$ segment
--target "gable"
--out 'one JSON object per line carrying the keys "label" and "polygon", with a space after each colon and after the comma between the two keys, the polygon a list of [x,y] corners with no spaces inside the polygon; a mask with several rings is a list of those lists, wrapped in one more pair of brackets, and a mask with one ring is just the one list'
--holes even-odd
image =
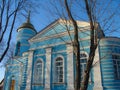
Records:
{"label": "gable", "polygon": [[42,33],[39,37],[40,38],[48,36],[57,34],[61,33],[66,32],[66,28],[65,30],[66,27],[64,25],[60,24],[56,24],[56,25],[48,29],[47,32]]}
{"label": "gable", "polygon": [[59,23],[61,22],[61,19],[57,20],[52,23],[39,32],[39,33],[29,40],[31,41],[35,40],[39,38],[43,38],[48,36],[52,36],[60,33],[66,32],[66,27],[63,23]]}
{"label": "gable", "polygon": [[[63,36],[64,33],[68,33],[68,31],[66,30],[73,31],[73,26],[70,21],[66,21],[61,19],[59,19],[55,21],[39,32],[39,33],[29,40],[31,43],[31,41],[35,41],[39,39],[39,40],[45,38],[49,37],[47,38],[49,38],[59,34],[59,37],[61,33]],[[83,22],[78,21],[77,22],[80,28],[81,27],[85,27],[90,25],[88,24],[90,23],[86,22],[81,21]]]}

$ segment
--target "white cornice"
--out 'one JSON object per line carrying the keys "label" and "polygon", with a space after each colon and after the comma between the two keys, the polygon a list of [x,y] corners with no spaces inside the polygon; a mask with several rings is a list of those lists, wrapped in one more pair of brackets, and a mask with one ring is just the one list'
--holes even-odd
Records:
{"label": "white cornice", "polygon": [[118,44],[113,43],[115,44],[102,44],[104,43],[100,44],[100,46],[111,46],[111,48],[117,46],[119,46],[120,48],[120,45]]}
{"label": "white cornice", "polygon": [[[62,42],[58,43],[52,44],[40,46],[35,48],[30,48],[30,50],[42,49],[43,48],[51,47],[59,45],[66,44],[65,42]],[[70,43],[70,41],[66,42],[69,43]]]}
{"label": "white cornice", "polygon": [[[43,49],[44,48],[51,47],[64,44],[69,44],[72,42],[70,41],[65,42],[67,43],[63,42],[57,43],[46,45],[41,46],[34,48],[30,48],[30,50]],[[85,40],[89,40],[89,37],[87,37],[79,40],[82,40],[80,41]],[[86,48],[90,48],[90,46],[86,46],[85,48],[84,46],[84,50]],[[80,49],[82,49],[81,47]],[[73,44],[71,44],[71,45],[72,45]]]}
{"label": "white cornice", "polygon": [[101,38],[101,42],[102,40],[115,41],[120,42],[120,38],[116,37],[104,37],[106,38]]}
{"label": "white cornice", "polygon": [[[76,20],[78,26],[80,26],[85,27],[90,25],[89,22],[84,21],[80,21]],[[72,25],[73,25],[71,20],[59,19],[58,22],[63,24]]]}
{"label": "white cornice", "polygon": [[[52,54],[57,54],[66,52],[66,50],[60,50],[62,51],[52,52],[50,53]],[[46,55],[46,53],[44,54],[40,54],[34,55],[35,57],[44,56]]]}

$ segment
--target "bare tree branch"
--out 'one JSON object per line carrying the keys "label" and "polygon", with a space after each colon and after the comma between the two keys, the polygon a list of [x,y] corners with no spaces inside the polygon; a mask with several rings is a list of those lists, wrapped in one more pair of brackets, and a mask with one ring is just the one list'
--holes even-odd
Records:
{"label": "bare tree branch", "polygon": [[80,47],[78,37],[78,30],[77,23],[74,19],[72,15],[68,6],[67,0],[64,0],[67,13],[68,13],[68,16],[73,24],[74,30],[74,41],[73,45],[75,58],[76,66],[76,71],[75,84],[75,90],[79,90],[80,88],[80,80],[81,82],[80,78],[81,80],[80,75]]}

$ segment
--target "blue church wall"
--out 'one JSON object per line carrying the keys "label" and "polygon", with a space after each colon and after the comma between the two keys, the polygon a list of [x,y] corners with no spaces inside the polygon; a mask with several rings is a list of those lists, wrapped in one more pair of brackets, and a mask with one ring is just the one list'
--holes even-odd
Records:
{"label": "blue church wall", "polygon": [[[31,81],[32,85],[31,90],[44,90],[45,82],[45,72],[46,62],[46,58],[45,53],[46,53],[45,49],[37,49],[34,51],[34,55],[32,67],[33,67],[32,70],[32,83]],[[34,69],[35,65],[34,67],[35,62],[39,59],[41,59],[43,62],[44,69],[43,70],[43,83],[40,85],[36,85],[34,82]],[[40,56],[39,57],[39,55],[40,55]]]}
{"label": "blue church wall", "polygon": [[58,84],[54,85],[52,85],[52,90],[66,90],[67,88],[65,87],[68,87],[64,84],[59,85],[61,84],[56,85]]}
{"label": "blue church wall", "polygon": [[[51,62],[52,63],[51,66],[51,81],[50,79],[51,83],[51,86],[52,90],[62,90],[60,89],[65,90],[66,90],[67,80],[67,60],[66,62],[67,58],[66,47],[66,45],[62,44],[61,45],[57,45],[52,47],[52,51]],[[64,63],[64,82],[59,84],[54,82],[54,76],[53,78],[54,74],[54,71],[55,67],[54,69],[55,63],[55,59],[58,57],[63,57]],[[58,52],[61,51],[63,52]]]}
{"label": "blue church wall", "polygon": [[[22,71],[21,73],[21,66],[19,64],[15,64],[15,62],[13,66],[13,63],[7,66],[5,75],[6,75],[5,79],[5,83],[4,90],[9,90],[11,84],[11,80],[15,80],[15,89],[18,90],[16,89],[20,88],[22,76],[21,78]],[[19,78],[18,79],[18,77],[19,77]]]}
{"label": "blue church wall", "polygon": [[56,52],[64,50],[66,50],[66,45],[64,44],[59,44],[61,45],[57,45],[53,47],[52,48],[52,52]]}
{"label": "blue church wall", "polygon": [[47,51],[43,48],[39,49],[37,49],[34,51],[34,55],[45,54],[46,52]]}
{"label": "blue church wall", "polygon": [[80,48],[81,48],[85,47],[90,46],[90,40],[88,39],[89,40],[84,40],[80,41]]}
{"label": "blue church wall", "polygon": [[90,51],[90,50],[89,46],[88,48],[81,47],[80,51],[85,51],[88,55]]}
{"label": "blue church wall", "polygon": [[[66,61],[67,57],[66,52],[62,53],[64,52],[60,53],[57,52],[59,51],[67,49],[66,48],[66,46],[64,45],[58,45],[50,48],[52,48],[51,65],[52,63],[51,68],[51,81],[50,79],[51,85],[50,85],[52,89],[53,90],[62,90],[60,89],[65,90],[66,90],[66,89],[67,77],[66,79],[67,75],[67,73],[66,75],[67,71],[65,71],[67,68]],[[54,84],[53,77],[53,71],[54,67],[53,69],[54,63],[54,61],[57,56],[63,56],[64,60],[64,66],[65,64],[64,72],[65,73],[64,76],[65,74],[64,79],[64,83],[58,84]],[[46,73],[45,74],[46,62],[45,49],[37,49],[39,50],[35,50],[34,53],[33,68],[34,66],[34,62],[38,59],[42,59],[44,62],[44,77]],[[39,85],[34,86],[36,85],[32,85],[32,90],[39,90],[37,89],[42,90],[46,87],[44,87],[45,85],[44,86],[45,82],[45,76],[44,78],[43,85],[37,86]],[[32,79],[33,81],[33,76]]]}
{"label": "blue church wall", "polygon": [[112,39],[103,39],[99,42],[101,42],[100,45],[100,51],[101,63],[100,61],[101,68],[102,78],[102,82],[104,89],[105,90],[119,90],[119,88],[118,88],[120,85],[120,79],[116,79],[116,74],[115,70],[116,71],[114,66],[113,55],[115,54],[119,55],[120,53],[120,48],[119,50],[120,46],[119,47],[120,42],[118,40],[114,40],[114,38],[110,38]]}
{"label": "blue church wall", "polygon": [[[59,38],[56,38],[52,39],[54,38],[46,40],[38,42],[33,42],[29,43],[32,45],[30,45],[30,49],[33,49],[47,45],[45,46],[49,45],[48,46],[56,44],[65,43],[69,42],[67,43],[71,42],[70,37],[68,36],[64,36],[61,38],[57,37]],[[89,39],[87,40],[80,41],[80,45],[81,47],[79,48],[82,48],[90,45],[90,43]],[[59,48],[58,47],[58,49],[59,49]]]}
{"label": "blue church wall", "polygon": [[[53,35],[65,32],[68,31],[65,29],[67,29],[65,25],[63,24],[57,23],[59,24],[57,24],[51,28],[46,31],[48,32],[41,33],[43,34],[38,37],[38,38],[42,38],[46,36]],[[69,26],[71,27],[68,27],[70,31],[73,30],[73,27]]]}
{"label": "blue church wall", "polygon": [[[41,46],[54,44],[52,45],[63,42],[65,43],[64,41],[70,41],[70,37],[69,36],[64,36],[61,38],[58,37],[58,38],[51,38],[52,39],[44,40],[44,41],[40,41],[40,42],[34,42],[34,43],[31,43],[31,48],[37,48],[39,46],[40,47]],[[65,40],[63,41],[63,40]]]}
{"label": "blue church wall", "polygon": [[[65,25],[59,22],[52,24],[36,35],[36,31],[29,28],[19,28],[18,31],[17,41],[16,48],[16,53],[14,59],[9,62],[9,66],[8,64],[7,67],[5,78],[5,89],[3,90],[8,90],[10,86],[11,80],[11,79],[15,79],[16,80],[15,87],[16,90],[24,90],[28,89],[33,90],[44,90],[48,88],[51,90],[68,90],[68,88],[73,87],[74,89],[74,82],[76,74],[75,59],[72,49],[74,48],[70,46],[70,42],[72,45],[71,39],[74,40],[74,37],[73,32],[74,34],[73,28],[71,25],[69,26],[71,38],[70,37],[66,29]],[[120,56],[120,39],[116,38],[102,38],[100,37],[104,37],[104,35],[103,36],[99,36],[101,39],[99,43],[98,50],[98,52],[96,49],[95,61],[99,61],[100,58],[100,64],[96,63],[97,69],[93,67],[91,70],[90,75],[88,90],[93,90],[96,86],[96,82],[99,84],[101,89],[106,90],[119,90],[120,86],[120,60],[119,62]],[[81,53],[86,55],[84,59],[80,61],[84,64],[80,66],[84,68],[83,65],[85,66],[85,64],[88,58],[90,50],[90,34],[89,27],[86,27],[78,26],[80,30],[79,32],[79,36],[80,52]],[[63,81],[59,81],[55,80],[55,76],[56,72],[58,73],[56,68],[58,68],[56,62],[59,56],[62,63]],[[37,64],[40,66],[41,63],[43,78],[38,80],[39,81],[43,81],[36,84],[35,80],[37,80],[35,77],[41,75],[41,73],[35,75],[35,70],[40,69],[40,67],[36,69],[35,69],[37,65],[36,62],[39,61],[41,62]],[[69,68],[69,66],[73,63],[72,73],[71,74]],[[94,71],[98,72],[99,76],[100,79],[98,79],[94,76],[97,76],[95,72]],[[72,84],[69,83],[70,79],[68,78],[70,73],[70,77],[71,77]],[[74,62],[70,63],[69,63],[70,58]],[[33,75],[27,75],[29,74],[29,69],[32,74]],[[102,35],[103,33],[100,31],[99,35]],[[48,74],[46,70],[51,70]],[[47,82],[49,82],[49,84],[47,87]],[[97,80],[102,80],[102,84],[100,81]],[[30,24],[28,21],[27,25]],[[51,76],[49,78],[47,75]],[[117,63],[116,65],[116,61],[117,59]],[[32,28],[34,28],[33,25]],[[59,65],[58,66],[61,68]],[[49,81],[50,78],[50,82]]]}
{"label": "blue church wall", "polygon": [[29,46],[27,46],[21,45],[20,50],[21,54],[20,52],[20,57],[23,53],[21,52],[26,52],[25,48],[26,49],[28,50],[29,48]]}
{"label": "blue church wall", "polygon": [[37,33],[35,31],[29,28],[22,28],[22,30],[18,31],[19,33],[18,34],[18,38],[20,34],[21,36],[22,34],[27,35],[35,35]]}
{"label": "blue church wall", "polygon": [[[19,31],[18,30],[17,40],[17,44],[19,42],[20,43],[20,47],[16,46],[15,56],[17,53],[18,51],[19,53],[18,57],[19,56],[22,56],[22,53],[27,51],[29,49],[29,45],[28,40],[36,34],[36,32],[31,29],[27,28],[25,28],[23,29]],[[18,49],[18,48],[20,48],[19,52]]]}
{"label": "blue church wall", "polygon": [[89,90],[93,90],[94,84],[94,73],[93,75],[94,71],[93,68],[95,67],[93,67],[90,72],[90,77],[88,87],[87,89]]}
{"label": "blue church wall", "polygon": [[27,58],[22,61],[23,63],[22,76],[22,82],[21,89],[19,90],[25,90],[27,77],[28,76],[27,73],[28,60],[28,58]]}
{"label": "blue church wall", "polygon": [[[69,25],[65,25],[65,22],[64,24],[60,23],[57,24],[51,28],[47,30],[47,31],[42,33],[38,38],[42,38],[46,36],[53,35],[65,32],[67,32],[67,29],[69,29],[69,31],[73,31],[74,27],[73,29],[73,26]],[[79,32],[79,34],[80,38],[84,38],[88,36],[90,36],[90,32],[89,29],[88,31],[87,30]],[[79,29],[82,30],[86,27],[84,27],[78,26]],[[88,29],[88,26],[87,28]],[[42,31],[41,30],[41,32],[42,32]],[[82,33],[82,34],[81,35],[81,33]]]}
{"label": "blue church wall", "polygon": [[[15,90],[16,90],[20,88],[19,85],[19,81],[21,80],[19,80],[17,75],[20,73],[16,74],[12,73],[12,76],[11,74],[7,74],[10,76],[6,78],[7,80],[5,83],[5,85],[4,90],[9,90],[9,89],[11,85],[11,81],[14,80],[15,80],[15,88],[14,86]],[[11,78],[14,77],[14,79]]]}
{"label": "blue church wall", "polygon": [[26,85],[27,71],[27,61],[28,61],[27,57],[17,57],[17,59],[14,59],[10,60],[10,61],[7,66],[6,72],[6,76],[5,81],[6,82],[4,90],[9,90],[12,78],[11,80],[11,78],[14,77],[13,80],[15,80],[15,90],[20,90],[18,89],[23,90],[25,90]]}
{"label": "blue church wall", "polygon": [[27,40],[34,36],[36,33],[36,32],[30,29],[23,29],[19,31],[17,37],[17,41],[22,40]]}
{"label": "blue church wall", "polygon": [[[93,66],[90,71],[90,74],[88,86],[87,90],[93,90],[94,84],[94,73],[93,75],[94,71],[93,68],[95,67]],[[84,47],[80,50],[80,54],[82,52],[88,53],[87,54],[90,54],[88,52],[90,51],[90,48],[85,48],[84,50]],[[74,62],[73,60],[74,65],[73,63],[74,67],[74,71],[73,69],[74,73],[74,79],[75,81],[76,71],[76,65],[75,67],[76,63],[75,56],[74,57]]]}
{"label": "blue church wall", "polygon": [[82,38],[90,37],[90,30],[85,30],[87,31],[83,31],[79,32],[79,36],[82,40]]}
{"label": "blue church wall", "polygon": [[37,86],[33,85],[32,84],[32,89],[30,90],[44,90],[44,86],[40,85],[42,86],[36,85]]}
{"label": "blue church wall", "polygon": [[[62,90],[60,89],[65,90],[66,90],[67,76],[67,71],[65,71],[67,69],[67,65],[66,61],[67,57],[66,52],[62,53],[64,52],[60,53],[57,52],[59,51],[66,50],[66,46],[64,45],[58,45],[53,47],[52,48],[52,54],[51,58],[52,56],[51,61],[52,64],[51,69],[51,81],[50,79],[51,83],[51,86],[52,90]],[[55,84],[53,80],[54,79],[53,76],[53,71],[54,67],[53,69],[54,63],[54,61],[57,56],[63,56],[64,60],[64,66],[65,64],[64,72],[65,73],[64,76],[65,74],[64,79],[64,83],[59,84]],[[37,59],[42,59],[44,62],[44,76],[45,76],[46,72],[45,74],[46,62],[45,49],[38,49],[34,51],[34,55],[33,66],[32,64],[33,68],[34,68],[34,63],[35,63]],[[42,90],[46,87],[44,87],[45,85],[45,77],[44,77],[43,84],[44,85],[32,85],[32,90],[39,90],[37,89]],[[34,69],[32,70],[33,72],[31,73],[34,74]],[[32,80],[33,83],[33,79],[34,75],[33,75]]]}
{"label": "blue church wall", "polygon": [[[72,32],[70,35],[70,36],[67,34],[63,36],[51,38],[47,38],[50,36],[65,32],[68,33],[66,30],[66,27],[62,25],[58,24],[60,25],[57,25],[53,27],[50,29],[49,29],[45,32],[44,32],[39,36],[37,36],[38,39],[41,38],[39,39],[43,38],[41,39],[46,38],[48,39],[40,40],[41,41],[37,40],[39,41],[30,42],[30,46],[31,50],[33,48],[35,48],[46,45],[53,45],[61,42],[64,43],[69,42],[70,43],[72,38],[72,40],[74,40],[74,36]],[[90,31],[88,30],[86,31],[80,31],[79,34],[79,38],[89,38],[90,36]],[[86,40],[82,42],[82,44],[87,46],[91,44],[88,42],[91,42]],[[73,29],[70,29],[70,31],[73,31]]]}

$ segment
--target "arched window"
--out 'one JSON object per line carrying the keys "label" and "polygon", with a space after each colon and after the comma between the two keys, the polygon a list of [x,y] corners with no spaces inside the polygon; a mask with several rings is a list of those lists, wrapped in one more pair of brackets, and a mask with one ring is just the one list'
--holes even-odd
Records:
{"label": "arched window", "polygon": [[36,61],[34,65],[34,84],[42,84],[43,82],[43,63],[41,59],[40,59]]}
{"label": "arched window", "polygon": [[64,74],[63,70],[64,71],[63,58],[59,57],[55,60],[55,83],[60,83],[64,81],[63,78]]}
{"label": "arched window", "polygon": [[84,53],[81,53],[80,56],[80,67],[81,71],[80,69],[81,73],[81,81],[83,78],[84,72],[86,67],[87,57],[88,56]]}

